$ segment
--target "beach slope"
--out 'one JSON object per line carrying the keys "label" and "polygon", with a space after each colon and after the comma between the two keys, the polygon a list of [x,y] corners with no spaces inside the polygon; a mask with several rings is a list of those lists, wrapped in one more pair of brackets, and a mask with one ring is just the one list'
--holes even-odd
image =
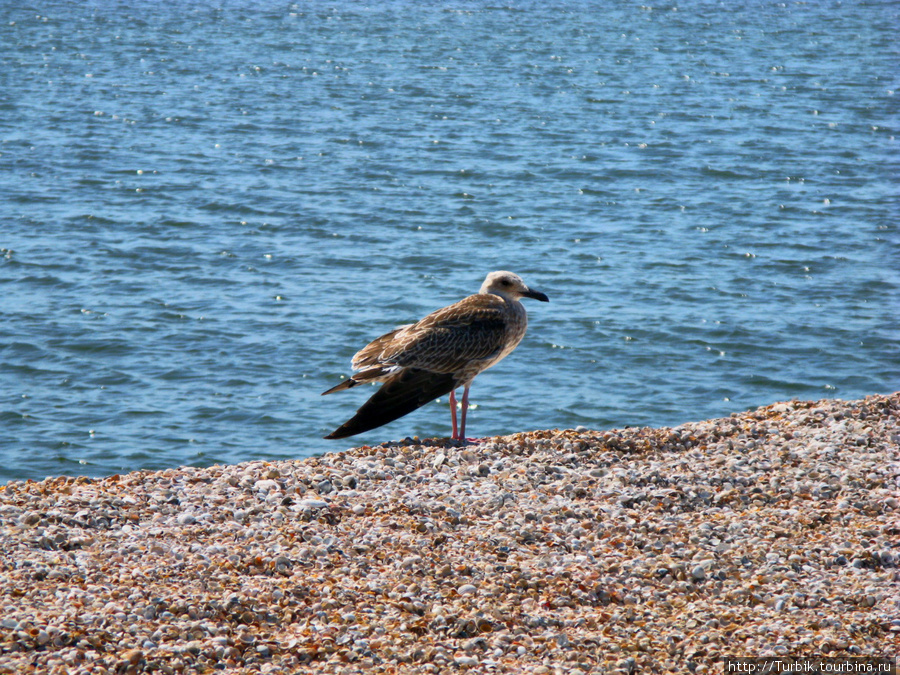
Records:
{"label": "beach slope", "polygon": [[418,439],[298,460],[133,473],[101,479],[59,478],[0,486],[0,673],[200,673],[221,669],[236,673],[434,673],[722,672],[722,657],[767,655],[896,656],[900,650],[900,405],[899,393],[853,401],[784,402],[724,418],[659,429],[537,431],[487,439],[465,448]]}

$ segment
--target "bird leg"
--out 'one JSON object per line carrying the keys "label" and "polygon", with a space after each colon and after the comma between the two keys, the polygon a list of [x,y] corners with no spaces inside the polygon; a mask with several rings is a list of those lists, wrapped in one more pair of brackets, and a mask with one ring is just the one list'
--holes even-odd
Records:
{"label": "bird leg", "polygon": [[[455,391],[451,389],[449,396],[449,403],[451,411],[452,421],[452,433],[451,440],[457,440],[457,402],[455,396]],[[465,413],[463,411],[463,426],[464,428]]]}
{"label": "bird leg", "polygon": [[462,407],[461,414],[461,421],[458,439],[464,443],[466,442],[465,432],[467,411],[468,407],[469,384],[466,384],[464,390],[461,403]]}

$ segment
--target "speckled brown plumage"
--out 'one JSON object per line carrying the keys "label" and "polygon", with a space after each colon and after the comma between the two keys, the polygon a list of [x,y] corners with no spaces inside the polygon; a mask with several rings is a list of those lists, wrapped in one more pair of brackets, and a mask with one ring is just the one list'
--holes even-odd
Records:
{"label": "speckled brown plumage", "polygon": [[[509,272],[493,272],[487,276],[480,292],[430,314],[416,323],[399,327],[371,342],[353,357],[352,366],[357,372],[350,378],[323,393],[328,394],[369,382],[384,382],[383,386],[359,409],[356,415],[326,438],[343,438],[370,430],[392,421],[445,394],[450,393],[454,438],[463,439],[469,386],[476,375],[505,358],[519,343],[527,329],[527,314],[519,299],[524,296],[547,302],[546,295],[527,287],[518,276]],[[461,430],[457,433],[455,391],[460,386],[464,387]]]}

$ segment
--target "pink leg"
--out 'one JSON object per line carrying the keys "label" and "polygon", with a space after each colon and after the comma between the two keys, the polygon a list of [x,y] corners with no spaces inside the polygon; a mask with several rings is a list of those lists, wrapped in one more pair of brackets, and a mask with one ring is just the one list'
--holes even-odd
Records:
{"label": "pink leg", "polygon": [[466,418],[468,406],[469,385],[467,384],[464,389],[464,392],[462,398],[461,423],[461,427],[459,435],[459,440],[465,442],[466,438],[465,436]]}
{"label": "pink leg", "polygon": [[[451,440],[457,440],[457,404],[455,396],[455,391],[450,391],[449,401],[452,418],[452,433]],[[465,421],[465,409],[463,412],[463,428]]]}

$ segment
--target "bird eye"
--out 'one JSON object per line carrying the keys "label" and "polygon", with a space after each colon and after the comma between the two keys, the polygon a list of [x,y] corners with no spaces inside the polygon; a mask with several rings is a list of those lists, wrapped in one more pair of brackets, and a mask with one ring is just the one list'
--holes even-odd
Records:
{"label": "bird eye", "polygon": [[511,281],[507,279],[503,279],[500,284],[507,287],[511,285]]}

